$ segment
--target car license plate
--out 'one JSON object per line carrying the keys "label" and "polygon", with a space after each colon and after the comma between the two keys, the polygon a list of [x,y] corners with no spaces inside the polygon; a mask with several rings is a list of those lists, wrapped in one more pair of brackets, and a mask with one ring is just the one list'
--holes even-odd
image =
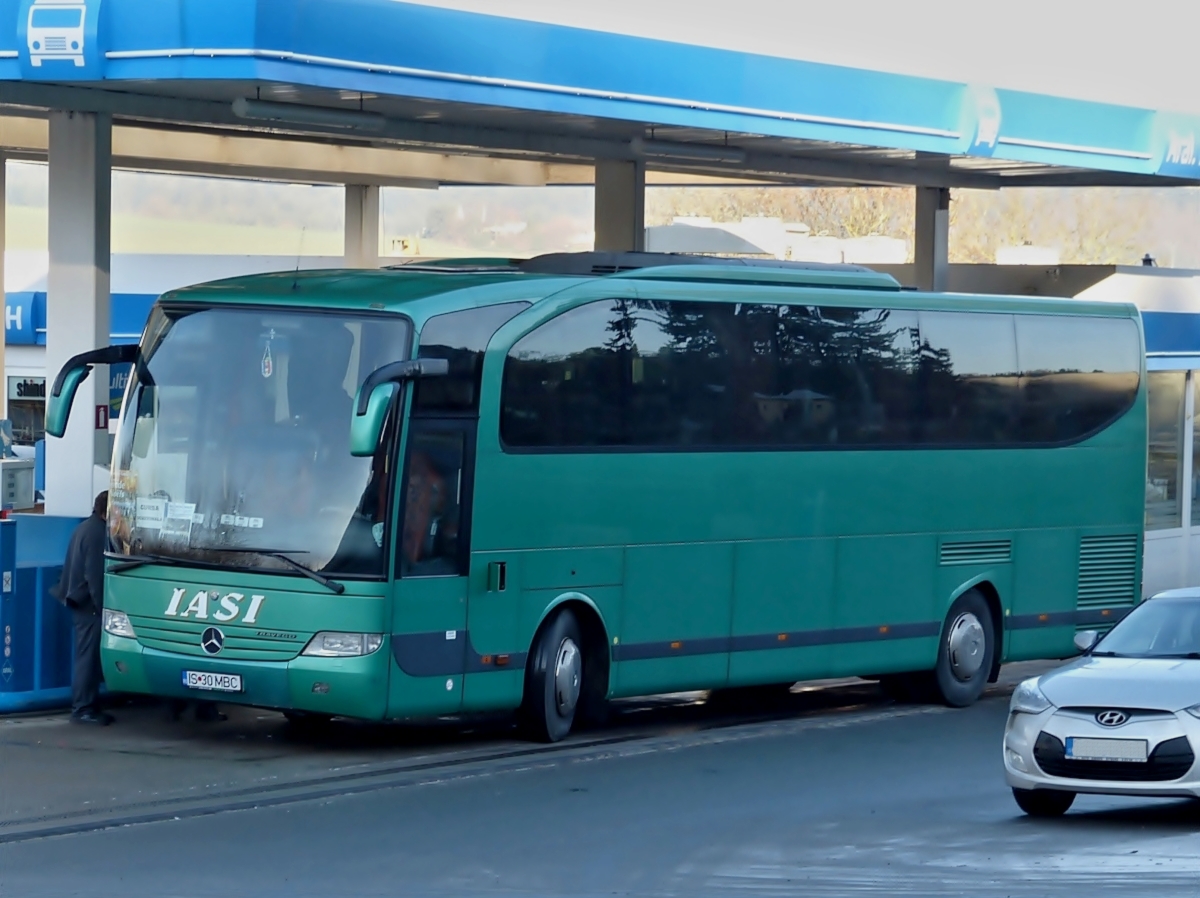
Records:
{"label": "car license plate", "polygon": [[243,692],[242,679],[241,675],[206,673],[208,672],[183,671],[182,676],[183,685],[187,688],[206,691],[229,692]]}
{"label": "car license plate", "polygon": [[1145,763],[1148,759],[1148,744],[1146,740],[1067,737],[1066,742],[1066,758],[1074,760],[1094,760],[1099,761]]}

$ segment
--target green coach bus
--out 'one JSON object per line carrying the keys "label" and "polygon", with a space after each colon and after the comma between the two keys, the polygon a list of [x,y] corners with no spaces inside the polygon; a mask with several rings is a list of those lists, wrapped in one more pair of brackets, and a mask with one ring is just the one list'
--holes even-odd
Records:
{"label": "green coach bus", "polygon": [[711,258],[592,253],[402,266],[382,271],[296,272],[231,279],[167,293],[156,303],[139,346],[102,349],[70,360],[52,387],[46,430],[62,435],[76,388],[94,364],[132,363],[113,459],[102,667],[110,690],[175,697],[206,697],[281,710],[294,719],[345,716],[379,721],[516,708],[539,739],[556,740],[602,713],[607,699],[688,690],[763,687],[830,676],[875,676],[893,694],[930,695],[957,707],[974,702],[1004,661],[1070,655],[1075,629],[1113,622],[1139,599],[1147,434],[1143,338],[1134,306],[1036,298],[927,294],[902,290],[892,278],[863,268]]}

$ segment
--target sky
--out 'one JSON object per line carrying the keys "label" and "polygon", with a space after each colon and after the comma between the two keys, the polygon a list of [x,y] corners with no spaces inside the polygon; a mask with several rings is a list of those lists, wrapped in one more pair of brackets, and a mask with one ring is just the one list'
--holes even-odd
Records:
{"label": "sky", "polygon": [[1200,115],[1200,72],[1194,46],[1200,30],[1200,0],[1146,0],[1136,3],[1109,0],[881,0],[711,0],[407,0],[423,5],[465,10],[826,63]]}

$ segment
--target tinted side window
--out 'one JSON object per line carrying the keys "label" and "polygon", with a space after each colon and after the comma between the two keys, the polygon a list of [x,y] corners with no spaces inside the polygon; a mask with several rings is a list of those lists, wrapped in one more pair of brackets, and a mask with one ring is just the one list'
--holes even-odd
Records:
{"label": "tinted side window", "polygon": [[919,426],[913,442],[936,444],[974,445],[1010,444],[1017,441],[1018,368],[1013,316],[1004,314],[922,311],[920,315],[920,354],[917,377],[920,400]]}
{"label": "tinted side window", "polygon": [[505,364],[502,400],[501,437],[509,445],[525,447],[581,447],[621,445],[624,430],[619,409],[623,401],[623,369],[619,344],[621,337],[609,329],[621,317],[609,300],[572,309],[546,323],[520,340],[511,350]]}
{"label": "tinted side window", "polygon": [[1133,320],[1052,316],[1017,316],[1016,322],[1022,398],[1019,436],[1022,442],[1037,443],[1067,442],[1080,438],[1112,422],[1129,408],[1137,394],[1141,361],[1141,348],[1136,324]]}
{"label": "tinted side window", "polygon": [[484,351],[490,339],[501,326],[530,305],[525,301],[458,311],[430,318],[422,329],[418,357],[447,359],[450,363],[448,376],[418,380],[414,399],[414,411],[418,413],[477,411]]}
{"label": "tinted side window", "polygon": [[506,445],[521,447],[767,447],[905,443],[914,426],[915,400],[913,372],[917,351],[917,313],[797,306],[620,300],[593,303],[558,316],[518,342],[506,363],[501,431]]}
{"label": "tinted side window", "polygon": [[811,447],[841,445],[900,444],[909,441],[915,411],[914,372],[917,344],[916,312],[853,308],[750,305],[734,307],[739,328],[731,333],[729,341],[735,356],[731,368],[737,380],[733,395],[739,415],[731,422],[722,444]]}
{"label": "tinted side window", "polygon": [[1069,442],[1104,426],[1128,408],[1136,393],[1140,363],[1136,324],[1127,320],[1048,317],[1022,318],[1004,314],[671,301],[620,300],[592,303],[552,319],[517,343],[505,364],[501,429],[503,442],[512,447],[815,448],[870,446],[993,446]]}

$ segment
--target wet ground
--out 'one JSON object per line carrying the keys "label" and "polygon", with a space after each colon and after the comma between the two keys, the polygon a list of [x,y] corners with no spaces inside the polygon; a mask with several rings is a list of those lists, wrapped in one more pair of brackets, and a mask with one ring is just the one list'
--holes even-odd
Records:
{"label": "wet ground", "polygon": [[1035,821],[1021,816],[1003,782],[999,753],[1008,690],[1027,668],[1013,670],[973,709],[893,705],[871,684],[855,681],[804,685],[781,701],[729,711],[694,695],[622,703],[608,726],[551,747],[521,743],[505,718],[404,727],[336,726],[316,734],[296,731],[275,714],[242,710],[223,723],[172,722],[161,707],[118,708],[119,725],[101,731],[69,727],[57,716],[0,721],[0,896],[454,895],[979,895],[1200,895],[1200,802],[1081,798],[1063,820]]}

